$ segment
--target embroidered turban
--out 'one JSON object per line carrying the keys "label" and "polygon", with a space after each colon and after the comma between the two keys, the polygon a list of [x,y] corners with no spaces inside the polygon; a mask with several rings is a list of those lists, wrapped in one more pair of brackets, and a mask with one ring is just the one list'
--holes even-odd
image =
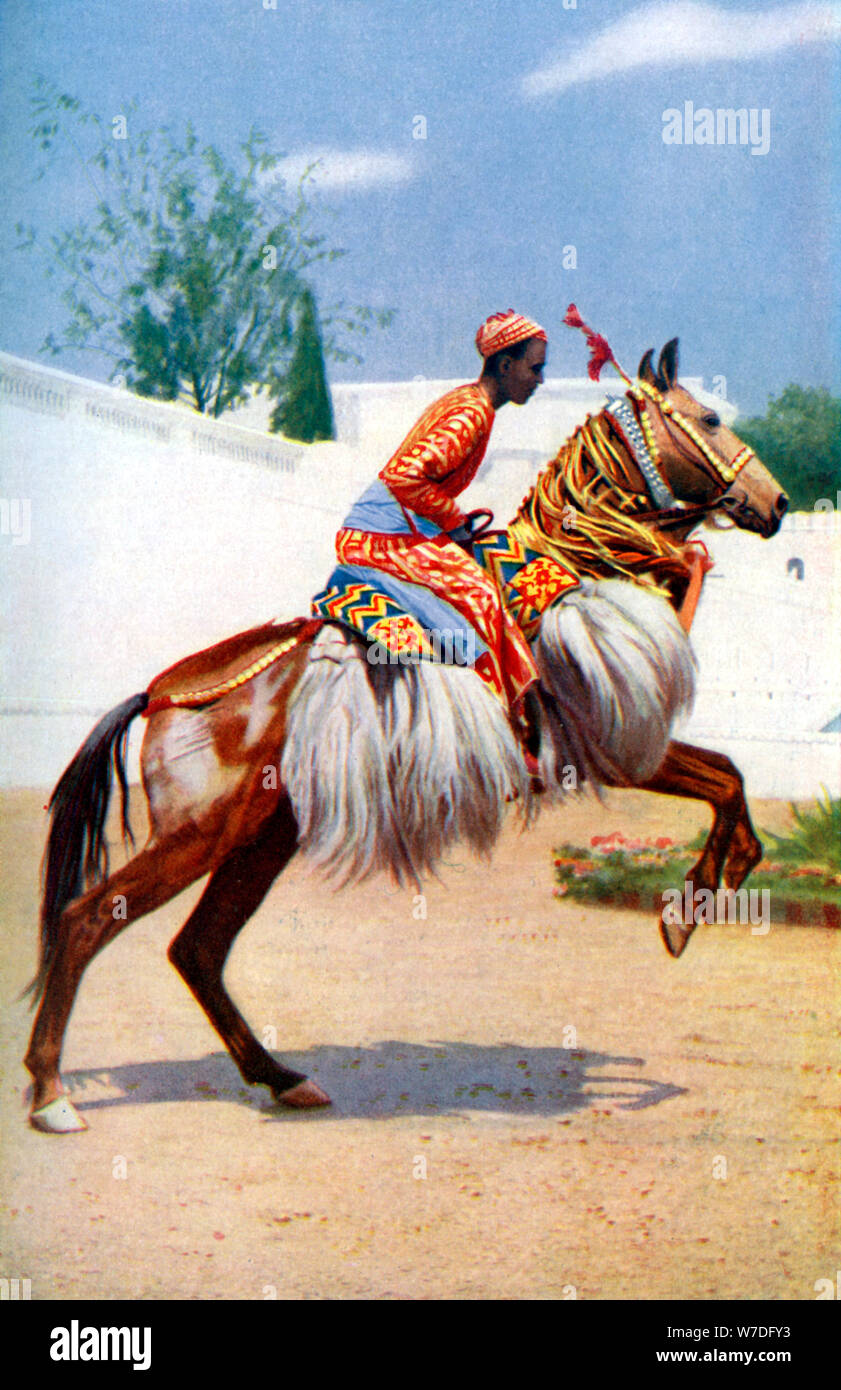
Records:
{"label": "embroidered turban", "polygon": [[526,339],[537,338],[547,341],[546,331],[536,323],[511,309],[491,315],[481,326],[476,335],[476,346],[480,355],[485,359]]}

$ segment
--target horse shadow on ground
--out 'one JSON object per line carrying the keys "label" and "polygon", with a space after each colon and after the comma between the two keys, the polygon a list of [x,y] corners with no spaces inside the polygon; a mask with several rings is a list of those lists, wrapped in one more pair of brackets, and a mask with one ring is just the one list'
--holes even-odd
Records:
{"label": "horse shadow on ground", "polygon": [[461,1115],[473,1111],[544,1117],[598,1109],[643,1110],[684,1093],[686,1089],[639,1073],[646,1063],[642,1058],[609,1055],[577,1048],[534,1047],[513,1043],[491,1045],[456,1042],[421,1044],[388,1040],[361,1047],[319,1045],[304,1052],[282,1054],[285,1064],[315,1079],[332,1097],[333,1106],[313,1111],[295,1111],[273,1102],[265,1088],[245,1086],[227,1052],[215,1052],[199,1059],[129,1064],[104,1070],[67,1072],[64,1079],[80,1112],[159,1102],[225,1100],[246,1105],[262,1113],[268,1121],[325,1121],[351,1118],[388,1119],[403,1116]]}

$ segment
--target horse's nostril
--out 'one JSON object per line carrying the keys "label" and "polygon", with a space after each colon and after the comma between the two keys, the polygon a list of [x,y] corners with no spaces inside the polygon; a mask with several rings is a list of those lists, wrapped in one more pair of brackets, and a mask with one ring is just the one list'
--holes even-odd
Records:
{"label": "horse's nostril", "polygon": [[781,519],[786,513],[788,506],[788,500],[787,495],[781,492],[776,500],[774,508],[775,514]]}

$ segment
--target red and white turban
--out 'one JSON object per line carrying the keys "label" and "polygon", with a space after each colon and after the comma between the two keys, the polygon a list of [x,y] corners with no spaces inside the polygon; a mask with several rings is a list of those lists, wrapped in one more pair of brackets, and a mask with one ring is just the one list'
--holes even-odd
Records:
{"label": "red and white turban", "polygon": [[476,346],[480,355],[485,359],[526,339],[537,338],[547,342],[546,331],[536,323],[510,309],[492,314],[480,327],[476,336]]}

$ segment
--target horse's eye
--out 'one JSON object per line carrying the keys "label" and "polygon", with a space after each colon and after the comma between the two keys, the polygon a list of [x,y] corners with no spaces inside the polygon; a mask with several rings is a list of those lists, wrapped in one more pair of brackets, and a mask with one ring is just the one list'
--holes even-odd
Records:
{"label": "horse's eye", "polygon": [[721,423],[720,417],[714,413],[709,413],[703,417],[703,424],[710,429],[714,429],[720,427]]}

